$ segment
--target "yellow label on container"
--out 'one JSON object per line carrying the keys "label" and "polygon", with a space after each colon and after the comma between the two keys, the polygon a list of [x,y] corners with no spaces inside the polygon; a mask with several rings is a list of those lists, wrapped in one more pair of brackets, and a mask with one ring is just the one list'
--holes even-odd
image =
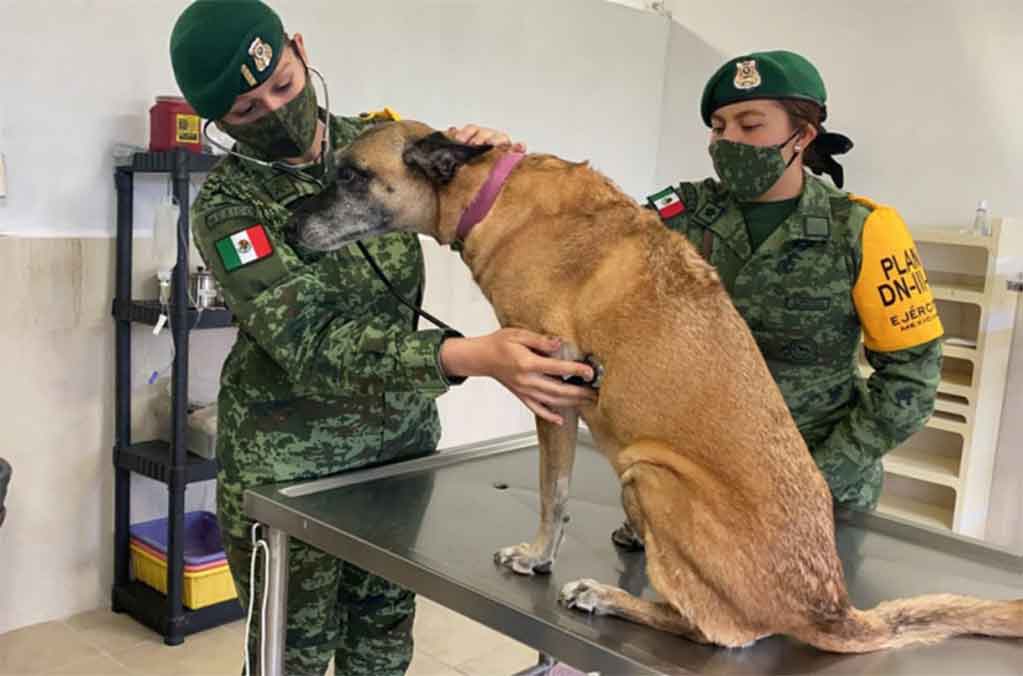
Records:
{"label": "yellow label on container", "polygon": [[176,114],[175,135],[176,142],[190,144],[199,143],[200,139],[200,119],[198,115],[184,114]]}
{"label": "yellow label on container", "polygon": [[863,330],[865,347],[875,351],[890,352],[917,346],[930,341],[943,335],[943,329],[922,262],[907,227],[895,210],[888,207],[877,207],[867,218],[862,232],[863,256],[859,277],[853,291],[853,298]]}

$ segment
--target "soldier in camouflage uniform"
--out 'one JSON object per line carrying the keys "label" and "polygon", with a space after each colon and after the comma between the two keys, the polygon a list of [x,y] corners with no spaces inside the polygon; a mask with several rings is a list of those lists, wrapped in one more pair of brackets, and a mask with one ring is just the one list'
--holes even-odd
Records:
{"label": "soldier in camouflage uniform", "polygon": [[[942,327],[915,247],[904,223],[893,209],[842,191],[803,170],[805,165],[817,174],[828,173],[841,188],[842,170],[832,156],[852,148],[847,137],[824,131],[826,92],[819,73],[806,59],[790,52],[765,52],[738,57],[721,66],[705,87],[701,107],[703,120],[712,130],[710,152],[719,178],[667,188],[648,199],[668,226],[686,236],[715,266],[727,291],[749,326],[797,424],[840,507],[868,510],[877,506],[883,479],[882,456],[922,428],[933,411],[942,358]],[[861,333],[873,374],[866,380],[860,377],[857,361]],[[616,541],[629,542],[627,525],[616,532]]]}
{"label": "soldier in camouflage uniform", "polygon": [[[469,340],[443,330],[416,330],[417,318],[390,293],[355,248],[317,255],[289,245],[286,227],[292,210],[315,196],[334,179],[333,155],[376,119],[397,117],[392,111],[356,117],[335,117],[317,105],[302,37],[287,38],[278,15],[258,0],[197,0],[178,19],[171,38],[171,57],[179,87],[196,110],[239,142],[209,175],[191,212],[197,246],[220,285],[239,325],[238,338],[222,370],[219,404],[217,504],[224,545],[242,604],[249,604],[250,523],[243,511],[243,492],[249,487],[284,481],[311,479],[350,469],[434,452],[441,432],[434,399],[468,375],[492,375],[540,416],[557,422],[553,409],[592,399],[593,392],[561,383],[560,376],[594,377],[589,366],[547,358],[558,341],[521,331],[507,330]],[[293,539],[290,551],[288,622],[285,662],[287,674],[322,674],[332,656],[337,674],[403,675],[412,657],[413,593]],[[395,234],[366,241],[366,246],[400,294],[413,301],[423,298],[423,256],[415,234]],[[452,132],[463,142],[501,144],[509,140],[499,132],[471,126]],[[250,636],[250,654],[257,659],[258,612]]]}

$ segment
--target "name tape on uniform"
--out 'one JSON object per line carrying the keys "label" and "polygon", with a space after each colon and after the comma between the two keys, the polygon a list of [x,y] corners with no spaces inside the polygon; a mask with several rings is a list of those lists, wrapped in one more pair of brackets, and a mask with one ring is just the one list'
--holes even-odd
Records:
{"label": "name tape on uniform", "polygon": [[865,347],[875,351],[888,352],[918,346],[943,335],[943,329],[922,262],[909,232],[901,218],[893,209],[882,207],[873,211],[865,222],[863,230],[863,257],[859,278],[853,291],[853,297],[863,330]]}

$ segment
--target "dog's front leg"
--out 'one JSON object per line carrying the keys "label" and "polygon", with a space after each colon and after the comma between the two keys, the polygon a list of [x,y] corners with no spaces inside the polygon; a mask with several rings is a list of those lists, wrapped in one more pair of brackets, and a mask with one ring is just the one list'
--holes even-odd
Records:
{"label": "dog's front leg", "polygon": [[[564,421],[561,427],[537,417],[537,427],[540,452],[540,478],[541,520],[538,534],[532,543],[525,543],[500,549],[495,555],[495,561],[521,574],[549,573],[552,567],[563,539],[565,526],[569,519],[567,504],[570,480],[575,456],[578,425],[578,411],[562,409],[558,411]],[[563,346],[559,359],[579,359],[579,353]]]}
{"label": "dog's front leg", "polygon": [[564,528],[568,520],[567,503],[571,473],[574,460],[578,425],[578,413],[573,411],[559,411],[565,421],[561,427],[537,418],[537,423],[540,451],[540,464],[541,521],[538,534],[532,543],[524,543],[499,550],[495,555],[495,561],[521,574],[549,573],[553,564],[564,536]]}

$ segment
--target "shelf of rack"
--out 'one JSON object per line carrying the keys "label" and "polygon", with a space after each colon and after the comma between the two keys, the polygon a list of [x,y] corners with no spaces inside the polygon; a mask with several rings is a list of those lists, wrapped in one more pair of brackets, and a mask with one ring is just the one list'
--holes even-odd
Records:
{"label": "shelf of rack", "polygon": [[892,451],[884,457],[883,463],[885,471],[898,475],[954,488],[958,487],[959,460],[954,457],[937,455],[920,449],[901,447]]}
{"label": "shelf of rack", "polygon": [[939,391],[937,397],[935,404],[935,410],[959,416],[968,421],[972,416],[972,410],[970,406],[968,398],[956,395],[952,395]]}
{"label": "shelf of rack", "polygon": [[978,248],[990,250],[993,246],[994,238],[990,235],[984,236],[949,228],[925,227],[927,228],[913,228],[912,233],[916,242]]}
{"label": "shelf of rack", "polygon": [[928,275],[928,281],[935,299],[979,305],[983,304],[984,298],[984,285],[983,280],[978,280],[968,277],[950,279],[940,276],[935,277]]}
{"label": "shelf of rack", "polygon": [[112,590],[112,606],[116,612],[127,612],[139,621],[161,635],[180,634],[177,643],[182,642],[185,636],[241,619],[245,615],[242,606],[236,598],[199,609],[185,609],[173,632],[168,623],[168,604],[166,596],[138,581],[131,581],[122,585],[115,585]]}
{"label": "shelf of rack", "polygon": [[[126,302],[114,300],[113,313],[115,319],[121,319],[132,322],[155,326],[163,312],[163,308],[158,300],[131,300]],[[189,306],[187,310],[187,317],[186,324],[193,330],[228,328],[232,326],[234,319],[232,313],[226,307],[217,307],[205,308],[200,312],[195,306]],[[174,306],[168,306],[169,317],[174,316]],[[173,322],[169,323],[173,328]]]}
{"label": "shelf of rack", "polygon": [[943,345],[943,351],[944,355],[974,362],[979,358],[975,346],[974,348],[954,344],[950,344],[947,340]]}
{"label": "shelf of rack", "polygon": [[[116,467],[129,470],[165,484],[169,482],[171,475],[176,469],[170,460],[171,454],[171,446],[167,441],[155,440],[130,445],[123,448],[115,448],[114,459]],[[184,473],[184,480],[186,484],[214,479],[219,468],[216,459],[207,459],[187,451],[185,462],[181,469]]]}
{"label": "shelf of rack", "polygon": [[882,494],[877,510],[880,513],[909,521],[932,528],[948,531],[952,529],[953,519],[953,510],[909,498],[888,494]]}
{"label": "shelf of rack", "polygon": [[174,151],[163,151],[159,152],[139,152],[131,155],[130,161],[116,166],[116,170],[134,173],[172,173],[179,168],[191,173],[202,173],[210,171],[223,157],[215,154],[205,153],[183,152],[180,156]]}

